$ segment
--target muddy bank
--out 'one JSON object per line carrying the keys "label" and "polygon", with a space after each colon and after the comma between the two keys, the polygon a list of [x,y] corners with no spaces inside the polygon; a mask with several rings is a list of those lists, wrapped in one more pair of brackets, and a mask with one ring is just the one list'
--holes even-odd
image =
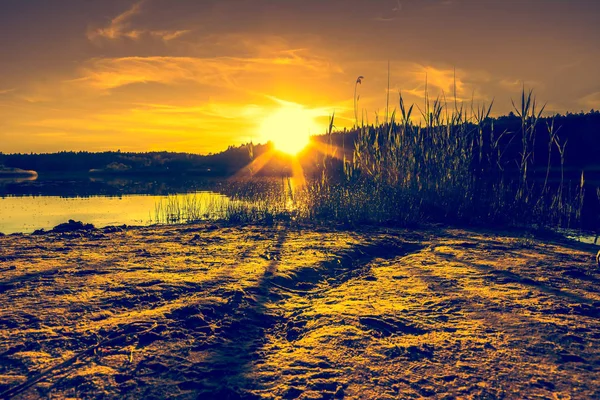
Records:
{"label": "muddy bank", "polygon": [[439,229],[418,231],[389,229],[342,230],[298,226],[238,227],[201,224],[183,226],[73,230],[27,235],[0,236],[0,398],[76,397],[139,398],[268,398],[381,398],[600,398],[600,275],[592,246],[497,233]]}

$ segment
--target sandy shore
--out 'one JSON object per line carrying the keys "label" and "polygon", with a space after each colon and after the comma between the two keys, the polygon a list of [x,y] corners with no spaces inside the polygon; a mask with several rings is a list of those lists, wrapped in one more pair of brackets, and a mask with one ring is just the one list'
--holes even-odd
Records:
{"label": "sandy shore", "polygon": [[506,233],[439,229],[417,231],[393,229],[344,230],[294,226],[251,226],[235,227],[202,224],[194,225],[99,230],[0,237],[0,398],[218,398],[381,399],[414,398],[525,398],[572,399],[600,398],[600,276],[592,246],[558,241],[532,239]]}

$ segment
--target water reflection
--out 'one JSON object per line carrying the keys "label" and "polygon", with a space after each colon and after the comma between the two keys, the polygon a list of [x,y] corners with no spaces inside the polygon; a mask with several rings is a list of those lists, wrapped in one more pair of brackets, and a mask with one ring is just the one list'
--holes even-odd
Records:
{"label": "water reflection", "polygon": [[130,194],[163,195],[178,193],[188,193],[200,191],[217,191],[225,182],[219,179],[195,179],[191,177],[163,178],[159,179],[145,178],[133,179],[114,177],[96,177],[63,175],[59,176],[40,177],[36,179],[6,179],[0,180],[0,197],[13,196],[48,196],[71,197],[108,196],[118,196]]}
{"label": "water reflection", "polygon": [[[17,232],[30,233],[37,229],[49,229],[70,219],[91,223],[97,227],[113,225],[144,225],[152,223],[155,218],[155,207],[167,196],[147,195],[124,195],[120,196],[59,197],[55,196],[44,196],[8,197],[0,198],[0,232],[7,234]],[[210,199],[219,200],[225,197],[217,193],[207,192],[181,195],[179,196],[195,196],[204,199],[200,204],[212,204]]]}
{"label": "water reflection", "polygon": [[79,220],[100,227],[111,225],[143,225],[151,223],[156,220],[156,207],[170,195],[176,194],[184,203],[188,198],[205,208],[216,203],[225,203],[229,198],[222,193],[228,191],[230,185],[227,181],[215,179],[211,180],[179,179],[134,179],[112,178],[107,179],[97,178],[61,176],[63,177],[43,178],[34,180],[18,178],[0,180],[0,232],[7,234],[17,232],[30,233],[37,229],[49,229],[70,219]]}
{"label": "water reflection", "polygon": [[15,183],[21,183],[25,182],[34,181],[37,179],[37,175],[35,176],[15,177],[4,177],[0,175],[0,187],[4,184]]}

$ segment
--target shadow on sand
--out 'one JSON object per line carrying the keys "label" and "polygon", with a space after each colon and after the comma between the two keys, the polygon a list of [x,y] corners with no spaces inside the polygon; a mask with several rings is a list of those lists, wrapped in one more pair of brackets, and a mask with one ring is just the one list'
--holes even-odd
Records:
{"label": "shadow on sand", "polygon": [[273,326],[282,318],[268,310],[267,304],[278,295],[271,290],[270,278],[276,272],[287,237],[287,229],[279,226],[270,255],[271,259],[255,286],[244,290],[238,289],[222,294],[230,300],[220,309],[205,310],[205,314],[221,324],[215,331],[216,337],[206,350],[207,355],[202,362],[195,364],[191,380],[180,383],[180,389],[194,390],[201,399],[254,399],[259,397],[249,392],[248,389],[259,389],[250,375],[254,363],[261,358],[259,352],[265,343],[265,331]]}

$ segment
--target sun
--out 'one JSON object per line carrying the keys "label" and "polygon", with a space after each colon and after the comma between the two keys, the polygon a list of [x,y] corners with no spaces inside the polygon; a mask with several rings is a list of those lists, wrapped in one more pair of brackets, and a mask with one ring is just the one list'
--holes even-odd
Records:
{"label": "sun", "polygon": [[314,112],[298,105],[286,105],[282,106],[263,120],[260,126],[260,134],[266,140],[270,141],[275,145],[276,149],[291,155],[295,155],[305,148],[309,142],[311,134],[315,134],[319,131],[320,127],[315,121],[315,116]]}

